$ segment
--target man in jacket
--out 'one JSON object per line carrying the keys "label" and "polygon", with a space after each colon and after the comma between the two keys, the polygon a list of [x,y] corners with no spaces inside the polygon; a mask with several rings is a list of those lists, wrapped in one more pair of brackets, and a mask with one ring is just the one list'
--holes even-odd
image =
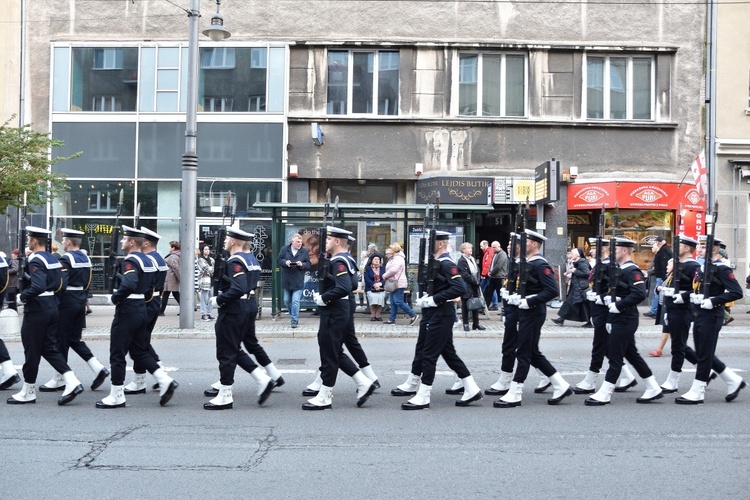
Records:
{"label": "man in jacket", "polygon": [[[494,251],[491,249],[487,240],[482,240],[480,243],[480,248],[482,252],[481,269],[481,283],[480,285],[483,294],[489,283],[489,273],[494,255]],[[496,295],[492,295],[492,305],[491,303],[489,310],[497,310],[499,298]]]}
{"label": "man in jacket", "polygon": [[282,271],[282,278],[283,300],[285,305],[290,312],[291,320],[291,327],[296,328],[298,324],[298,317],[300,306],[300,301],[303,293],[305,273],[311,268],[310,256],[308,250],[302,246],[302,236],[299,234],[295,234],[289,239],[290,243],[282,248],[277,257],[277,262]]}
{"label": "man in jacket", "polygon": [[664,237],[658,236],[654,244],[657,249],[654,259],[653,272],[653,276],[655,279],[654,294],[651,301],[650,310],[643,315],[655,319],[658,307],[658,293],[656,290],[666,278],[667,274],[667,264],[669,260],[673,258],[673,254],[671,250],[667,245]]}

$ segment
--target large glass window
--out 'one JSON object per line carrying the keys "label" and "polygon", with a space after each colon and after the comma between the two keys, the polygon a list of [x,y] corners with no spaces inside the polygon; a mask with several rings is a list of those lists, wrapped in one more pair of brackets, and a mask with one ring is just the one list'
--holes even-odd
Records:
{"label": "large glass window", "polygon": [[265,47],[249,48],[215,47],[217,48],[201,48],[201,64],[199,93],[200,111],[211,112],[267,112],[266,106],[268,77],[267,73],[269,52]]}
{"label": "large glass window", "polygon": [[123,194],[123,213],[133,218],[134,196],[134,182],[130,180],[68,180],[66,184],[68,189],[52,202],[52,215],[56,218],[64,218],[72,216],[103,216],[112,217],[116,213],[121,190]]}
{"label": "large glass window", "polygon": [[[109,178],[124,178],[135,177],[135,149],[136,141],[135,132],[136,128],[134,123],[94,123],[54,122],[52,128],[53,138],[65,141],[62,146],[53,150],[54,155],[68,156],[82,151],[81,156],[67,161],[56,163],[52,168],[55,173],[76,177]],[[184,140],[184,125],[183,127],[183,142]]]}
{"label": "large glass window", "polygon": [[197,217],[221,217],[223,208],[226,204],[229,196],[229,204],[234,208],[236,217],[268,216],[267,214],[252,207],[257,202],[281,202],[281,182],[244,182],[222,181],[205,181],[199,180],[197,195]]}
{"label": "large glass window", "polygon": [[395,51],[328,51],[327,114],[361,114],[398,115],[399,81],[399,53]]}
{"label": "large glass window", "polygon": [[526,74],[526,56],[522,54],[488,53],[459,53],[458,77],[459,115],[472,116],[525,116]]}
{"label": "large glass window", "polygon": [[587,118],[594,119],[627,120],[649,120],[653,119],[654,84],[653,79],[653,58],[649,56],[589,56],[587,58],[586,79]]}
{"label": "large glass window", "polygon": [[135,111],[138,81],[138,48],[73,48],[71,79],[71,111],[101,111],[105,112],[120,111]]}

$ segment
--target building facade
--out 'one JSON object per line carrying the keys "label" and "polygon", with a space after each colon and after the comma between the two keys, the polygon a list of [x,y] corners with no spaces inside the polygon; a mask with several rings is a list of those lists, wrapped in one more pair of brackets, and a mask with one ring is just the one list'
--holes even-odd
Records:
{"label": "building facade", "polygon": [[[532,219],[546,224],[548,256],[562,264],[566,245],[580,246],[594,232],[602,204],[572,208],[570,188],[586,183],[595,191],[619,182],[638,181],[654,188],[642,198],[651,199],[677,186],[702,143],[702,94],[705,5],[658,2],[624,6],[604,3],[454,2],[228,2],[220,7],[232,37],[220,43],[202,41],[198,133],[198,235],[210,242],[230,190],[239,226],[258,234],[255,250],[270,269],[273,254],[266,241],[269,219],[252,207],[254,202],[322,203],[328,190],[343,203],[416,204],[432,201],[436,192],[452,202],[488,207],[469,216],[476,240],[506,240],[519,206],[529,200]],[[83,151],[82,157],[58,165],[69,178],[70,192],[50,205],[52,226],[66,225],[87,231],[93,258],[106,256],[120,190],[124,190],[124,222],[131,221],[139,203],[141,221],[169,239],[178,239],[181,161],[184,131],[187,20],[175,3],[155,1],[95,3],[57,0],[27,4],[29,18],[47,20],[29,25],[28,36],[30,121],[65,141],[64,154]],[[620,218],[635,221],[643,248],[641,264],[647,266],[649,237],[672,234],[680,202],[631,209]],[[371,240],[382,246],[409,237],[382,212],[351,222],[361,251]],[[534,167],[555,157],[567,175],[557,203],[535,206]],[[465,229],[467,217],[444,213],[444,221]],[[207,20],[215,5],[203,1],[203,20]]]}

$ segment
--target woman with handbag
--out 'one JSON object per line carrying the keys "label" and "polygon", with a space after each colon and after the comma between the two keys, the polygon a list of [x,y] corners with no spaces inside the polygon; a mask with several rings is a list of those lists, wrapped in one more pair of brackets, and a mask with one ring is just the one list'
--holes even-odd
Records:
{"label": "woman with handbag", "polygon": [[584,257],[582,249],[578,248],[572,248],[569,252],[569,256],[572,263],[572,267],[568,277],[570,281],[567,298],[558,312],[559,317],[552,320],[555,324],[562,326],[565,320],[577,321],[584,322],[583,327],[592,328],[591,315],[590,309],[591,303],[586,297],[586,292],[589,286],[589,278],[591,270],[587,260]]}
{"label": "woman with handbag", "polygon": [[[464,331],[469,331],[469,312],[471,312],[472,318],[472,330],[483,330],[487,329],[479,324],[479,310],[484,308],[484,301],[480,298],[480,271],[472,255],[473,247],[472,243],[464,242],[459,248],[461,255],[457,263],[458,270],[460,274],[467,286],[466,291],[461,298],[461,305],[463,325]],[[473,300],[475,297],[479,301]],[[472,307],[478,307],[473,310]]]}
{"label": "woman with handbag", "polygon": [[382,277],[385,279],[385,291],[390,292],[391,300],[390,317],[386,324],[395,324],[396,317],[399,309],[400,308],[409,315],[410,319],[409,325],[413,325],[416,321],[418,317],[414,312],[404,301],[404,291],[408,286],[408,282],[406,274],[405,256],[399,243],[393,243],[390,247],[394,255],[387,261],[386,270]]}
{"label": "woman with handbag", "polygon": [[374,255],[371,260],[370,265],[366,266],[364,271],[365,289],[370,309],[371,317],[371,321],[382,321],[381,314],[385,300],[384,281],[382,277],[383,269],[380,264],[380,255]]}
{"label": "woman with handbag", "polygon": [[208,321],[214,319],[211,315],[211,306],[210,299],[212,283],[212,279],[215,261],[210,256],[210,246],[204,245],[199,256],[196,261],[196,268],[198,276],[198,285],[200,297],[201,320]]}

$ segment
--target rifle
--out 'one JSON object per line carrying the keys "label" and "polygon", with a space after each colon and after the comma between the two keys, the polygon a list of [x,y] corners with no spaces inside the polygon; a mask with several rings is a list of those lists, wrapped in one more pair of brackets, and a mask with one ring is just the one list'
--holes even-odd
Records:
{"label": "rifle", "polygon": [[232,192],[228,191],[225,199],[225,203],[222,209],[222,222],[221,227],[217,230],[214,241],[214,245],[216,256],[214,265],[213,280],[214,295],[218,296],[222,281],[225,277],[224,272],[226,265],[227,256],[224,247],[224,240],[226,237],[226,219],[229,218],[229,226],[233,225],[235,221],[235,212],[234,207],[231,201]]}
{"label": "rifle", "polygon": [[681,262],[679,257],[680,241],[679,229],[682,222],[682,215],[678,212],[675,225],[675,233],[673,239],[673,259],[672,282],[671,284],[674,289],[673,297],[680,293],[680,283],[682,275],[682,271],[684,266]]}
{"label": "rifle", "polygon": [[425,296],[427,291],[427,276],[428,272],[427,267],[427,262],[428,258],[424,257],[427,250],[428,234],[428,221],[430,220],[431,206],[428,201],[425,208],[425,216],[424,214],[422,233],[419,243],[418,264],[418,275],[417,279],[418,287],[418,292],[420,297]]}
{"label": "rifle", "polygon": [[506,287],[508,295],[515,293],[518,276],[518,265],[515,257],[520,238],[520,233],[525,230],[523,223],[522,213],[518,212],[515,216],[514,224],[515,230],[511,237],[510,246],[510,254],[508,264],[508,270],[507,283]]}
{"label": "rifle", "polygon": [[140,219],[141,205],[140,201],[136,207],[136,209],[134,215],[134,227],[138,229]]}
{"label": "rifle", "polygon": [[610,303],[616,302],[616,291],[619,280],[619,274],[615,256],[616,254],[616,229],[619,223],[619,215],[615,213],[613,216],[613,233],[609,243],[610,257],[610,263],[608,267],[609,293]]}
{"label": "rifle", "polygon": [[124,189],[121,189],[118,202],[116,216],[112,232],[110,243],[109,265],[110,269],[110,285],[109,292],[113,293],[116,287],[117,277],[119,273],[118,249],[119,231],[120,233],[119,220],[123,212],[124,202]]}
{"label": "rifle", "polygon": [[703,298],[710,298],[710,285],[713,280],[716,266],[712,263],[713,255],[713,250],[715,238],[716,224],[718,216],[718,201],[716,201],[711,219],[711,231],[707,233],[706,249],[704,267],[704,271],[702,285],[702,290]]}
{"label": "rifle", "polygon": [[432,296],[434,293],[434,286],[439,267],[434,255],[436,238],[437,222],[439,217],[440,193],[436,192],[436,200],[432,210],[431,227],[429,234],[429,240],[427,244],[427,262],[426,285],[425,289],[428,296]]}
{"label": "rifle", "polygon": [[27,193],[24,192],[23,204],[19,216],[18,246],[19,252],[18,259],[19,263],[18,276],[18,293],[20,294],[25,288],[24,283],[26,276],[26,247],[27,233],[26,231],[28,207],[27,202]]}
{"label": "rifle", "polygon": [[[600,290],[600,284],[604,274],[603,263],[603,236],[605,229],[605,211],[603,206],[602,208],[602,212],[599,219],[599,231],[596,237],[596,258],[595,269],[592,284],[592,290],[598,293]],[[610,259],[612,259],[613,255],[610,255]]]}
{"label": "rifle", "polygon": [[[327,225],[329,222],[329,215],[332,219],[336,216],[331,214],[331,201],[330,188],[327,191],[324,207],[323,225],[319,232],[318,259],[317,270],[316,272],[318,281],[319,293],[321,284],[328,274],[330,270],[330,262],[327,256],[326,248],[327,232]],[[336,199],[336,212],[338,212],[338,196]]]}
{"label": "rifle", "polygon": [[519,281],[517,293],[521,298],[525,298],[527,279],[527,264],[526,245],[527,239],[526,230],[528,223],[528,219],[530,211],[529,199],[527,196],[526,206],[523,211],[523,215],[522,219],[523,229],[520,233],[519,244],[519,265],[518,267]]}

